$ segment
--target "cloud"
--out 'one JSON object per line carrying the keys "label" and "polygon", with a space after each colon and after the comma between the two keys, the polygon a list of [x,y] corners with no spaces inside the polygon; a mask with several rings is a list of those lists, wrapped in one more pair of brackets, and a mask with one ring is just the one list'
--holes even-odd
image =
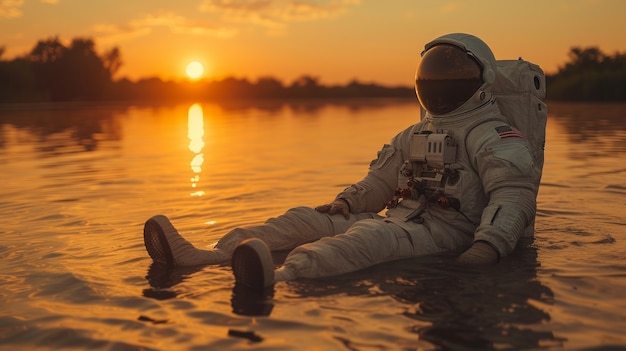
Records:
{"label": "cloud", "polygon": [[14,18],[21,17],[22,13],[21,9],[20,9],[23,4],[23,0],[0,0],[0,18]]}
{"label": "cloud", "polygon": [[209,12],[221,14],[224,20],[236,22],[250,23],[270,29],[282,29],[286,27],[289,22],[311,21],[317,19],[333,17],[339,15],[348,11],[351,6],[359,4],[361,0],[305,0],[295,1],[267,0],[203,0],[198,9],[203,12]]}
{"label": "cloud", "polygon": [[449,3],[439,8],[439,10],[440,12],[445,14],[459,11],[460,10],[462,6],[458,3]]}
{"label": "cloud", "polygon": [[170,12],[171,13],[155,14],[147,15],[141,19],[131,22],[131,26],[139,28],[168,27],[173,33],[200,35],[205,35],[219,37],[229,37],[234,35],[236,31],[232,29],[204,24],[188,20],[184,17],[175,14]]}
{"label": "cloud", "polygon": [[[24,3],[24,0],[0,0],[0,18],[16,18],[21,17],[23,13],[21,9]],[[61,0],[40,0],[41,3],[52,4],[56,4]]]}
{"label": "cloud", "polygon": [[94,33],[95,31],[99,42],[106,44],[111,43],[116,43],[138,37],[149,35],[151,32],[151,28],[132,28],[131,26],[125,25],[122,26],[110,24],[95,24],[93,27]]}
{"label": "cloud", "polygon": [[178,34],[184,34],[210,36],[222,38],[232,36],[236,34],[236,30],[230,28],[220,27],[192,21],[184,17],[171,12],[164,12],[166,13],[148,14],[122,25],[102,24],[97,24],[93,26],[93,30],[105,41],[118,41],[147,35],[151,33],[154,28],[167,28],[172,32]]}

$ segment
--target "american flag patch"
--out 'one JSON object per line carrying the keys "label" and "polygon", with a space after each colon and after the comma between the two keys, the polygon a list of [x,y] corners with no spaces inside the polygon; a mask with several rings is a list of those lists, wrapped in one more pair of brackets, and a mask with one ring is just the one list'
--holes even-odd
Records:
{"label": "american flag patch", "polygon": [[500,139],[509,138],[520,138],[525,139],[524,135],[518,130],[507,125],[503,125],[505,126],[500,126],[495,128],[496,132],[497,132]]}

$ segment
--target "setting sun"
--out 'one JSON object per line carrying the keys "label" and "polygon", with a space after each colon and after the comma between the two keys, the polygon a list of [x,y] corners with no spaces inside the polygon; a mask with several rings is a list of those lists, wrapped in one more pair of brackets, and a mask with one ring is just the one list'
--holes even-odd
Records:
{"label": "setting sun", "polygon": [[204,68],[203,66],[200,62],[194,61],[188,64],[186,68],[186,73],[188,77],[192,79],[196,79],[200,78],[203,74],[204,72]]}

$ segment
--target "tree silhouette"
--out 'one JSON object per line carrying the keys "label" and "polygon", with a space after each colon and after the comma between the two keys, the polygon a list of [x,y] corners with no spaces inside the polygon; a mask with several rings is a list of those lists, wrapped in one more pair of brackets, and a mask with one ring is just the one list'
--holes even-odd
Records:
{"label": "tree silhouette", "polygon": [[256,97],[268,97],[285,96],[285,88],[282,83],[282,82],[272,77],[262,77],[257,80],[256,87],[256,94],[255,92]]}
{"label": "tree silhouette", "polygon": [[568,54],[570,61],[560,68],[556,74],[547,77],[547,88],[548,98],[559,100],[611,101],[626,101],[626,54],[616,53],[612,56],[605,55],[598,47],[579,48],[574,46]]}
{"label": "tree silhouette", "polygon": [[111,79],[115,74],[121,67],[123,63],[121,58],[121,54],[120,50],[116,47],[103,54],[102,58],[103,64],[109,75],[109,78]]}
{"label": "tree silhouette", "polygon": [[96,52],[94,40],[86,38],[74,38],[68,48],[62,44],[58,37],[52,37],[37,42],[28,54],[10,61],[0,61],[0,92],[4,93],[0,97],[0,101],[7,102],[34,101],[90,101],[104,99],[112,84],[112,76],[121,66],[121,56],[118,48],[114,48],[106,53],[100,58]]}
{"label": "tree silhouette", "polygon": [[47,97],[39,92],[37,78],[32,69],[31,63],[24,59],[17,59],[10,61],[0,61],[0,102],[20,102],[38,100],[47,100]]}
{"label": "tree silhouette", "polygon": [[103,60],[98,57],[95,51],[95,45],[92,39],[88,39],[78,38],[73,40],[70,46],[65,53],[59,60],[60,66],[60,71],[63,76],[63,82],[55,82],[62,87],[60,100],[98,100],[102,98],[102,94],[111,82],[111,76],[104,64]]}
{"label": "tree silhouette", "polygon": [[49,95],[50,99],[56,100],[58,91],[62,90],[61,83],[63,79],[63,73],[59,62],[68,49],[59,41],[58,36],[44,40],[39,40],[25,59],[32,63],[32,68],[37,80],[37,90],[44,92],[45,95]]}
{"label": "tree silhouette", "polygon": [[31,51],[27,58],[31,61],[35,63],[42,63],[42,64],[55,62],[59,60],[65,53],[67,49],[59,40],[58,37],[55,37],[44,40],[38,41]]}

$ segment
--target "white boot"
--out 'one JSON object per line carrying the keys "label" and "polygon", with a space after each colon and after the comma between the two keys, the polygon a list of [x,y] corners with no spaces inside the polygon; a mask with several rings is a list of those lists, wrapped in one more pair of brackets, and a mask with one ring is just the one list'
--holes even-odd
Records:
{"label": "white boot", "polygon": [[194,247],[191,243],[184,239],[176,229],[164,215],[156,215],[146,221],[144,227],[144,244],[151,258],[156,262],[163,263],[170,267],[179,266],[189,266],[207,264],[220,264],[228,261],[229,255],[225,252],[219,249],[209,250],[204,250]]}
{"label": "white boot", "polygon": [[266,244],[261,239],[255,238],[243,240],[235,249],[232,256],[232,267],[236,284],[247,287],[249,289],[256,292],[262,292],[268,288],[273,287],[274,283],[274,265],[270,250]]}

